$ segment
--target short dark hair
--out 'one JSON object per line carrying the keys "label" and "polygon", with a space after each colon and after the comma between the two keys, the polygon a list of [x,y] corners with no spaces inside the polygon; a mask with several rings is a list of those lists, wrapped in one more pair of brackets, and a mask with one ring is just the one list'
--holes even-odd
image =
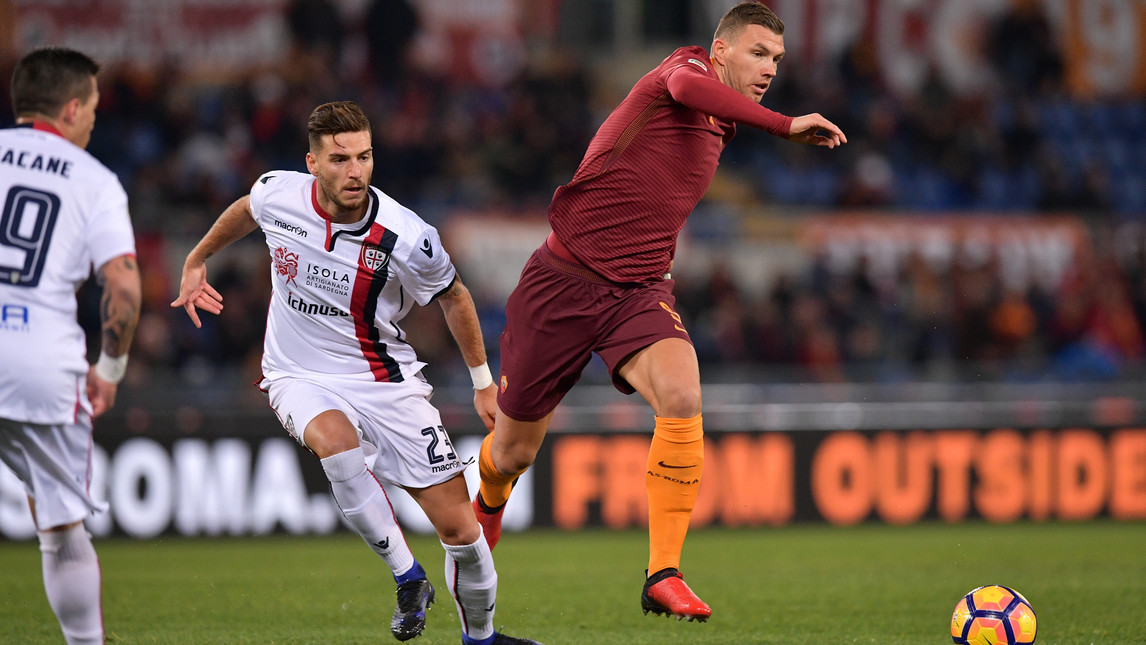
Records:
{"label": "short dark hair", "polygon": [[749,25],[759,25],[771,31],[777,35],[783,35],[785,27],[783,21],[768,7],[762,3],[749,1],[738,4],[730,9],[720,20],[714,34],[714,40],[718,38],[727,38],[734,33]]}
{"label": "short dark hair", "polygon": [[14,68],[11,81],[11,95],[14,115],[18,117],[38,114],[55,118],[69,101],[76,98],[86,102],[93,91],[92,79],[101,68],[92,58],[75,50],[59,47],[45,47],[33,50],[21,58]]}
{"label": "short dark hair", "polygon": [[314,151],[322,148],[322,138],[326,135],[333,135],[351,132],[372,132],[369,120],[359,106],[351,101],[340,101],[322,104],[315,108],[308,119],[307,128],[310,149]]}

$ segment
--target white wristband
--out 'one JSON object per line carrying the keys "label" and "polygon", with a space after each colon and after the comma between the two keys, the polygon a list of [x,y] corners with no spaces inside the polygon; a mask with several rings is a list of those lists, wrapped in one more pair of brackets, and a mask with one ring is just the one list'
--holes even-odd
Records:
{"label": "white wristband", "polygon": [[117,384],[124,378],[128,357],[127,353],[115,359],[102,351],[94,368],[97,376],[108,383]]}
{"label": "white wristband", "polygon": [[480,366],[468,368],[470,373],[473,386],[475,390],[483,390],[493,384],[493,378],[487,362],[480,365]]}

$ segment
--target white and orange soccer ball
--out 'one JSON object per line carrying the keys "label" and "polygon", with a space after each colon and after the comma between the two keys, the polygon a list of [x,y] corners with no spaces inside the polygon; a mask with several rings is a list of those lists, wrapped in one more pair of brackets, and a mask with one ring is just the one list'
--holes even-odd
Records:
{"label": "white and orange soccer ball", "polygon": [[954,643],[958,645],[1029,645],[1036,641],[1036,615],[1030,603],[1018,592],[1005,586],[991,585],[976,588],[960,599],[953,613],[951,621],[951,632]]}

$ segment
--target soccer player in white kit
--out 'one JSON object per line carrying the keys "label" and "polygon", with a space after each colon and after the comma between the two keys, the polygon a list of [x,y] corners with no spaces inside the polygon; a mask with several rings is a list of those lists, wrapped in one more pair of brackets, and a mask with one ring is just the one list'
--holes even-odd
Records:
{"label": "soccer player in white kit", "polygon": [[[141,291],[126,193],[114,174],[84,150],[90,139],[99,97],[96,79],[99,66],[85,54],[60,47],[31,51],[17,62],[10,85],[17,127],[0,130],[0,336],[0,458],[25,484],[40,544],[43,579],[48,599],[69,645],[104,643],[100,566],[90,537],[81,522],[87,515],[106,509],[89,495],[93,420],[113,406],[140,313]],[[103,287],[101,303],[101,355],[94,367],[87,364],[85,335],[76,318],[76,291],[95,267]]]}
{"label": "soccer player in white kit", "polygon": [[222,297],[206,280],[206,259],[258,227],[264,233],[272,262],[272,293],[267,322],[260,386],[287,431],[319,457],[335,499],[347,521],[391,569],[399,588],[390,630],[399,641],[413,638],[424,630],[426,609],[436,593],[403,537],[380,481],[403,487],[417,501],[435,527],[445,552],[445,576],[460,617],[464,645],[528,645],[536,642],[503,635],[493,629],[497,577],[492,556],[470,504],[461,462],[429,398],[433,390],[421,373],[422,366],[398,324],[415,303],[425,305],[436,300],[473,376],[476,408],[487,428],[492,428],[496,401],[476,310],[434,228],[370,184],[373,162],[370,123],[359,107],[350,101],[317,106],[308,120],[308,173],[273,171],[260,176],[248,194],[230,205],[189,255],[184,266],[179,297],[171,305],[184,308],[198,327],[197,308],[217,314],[223,309]]}

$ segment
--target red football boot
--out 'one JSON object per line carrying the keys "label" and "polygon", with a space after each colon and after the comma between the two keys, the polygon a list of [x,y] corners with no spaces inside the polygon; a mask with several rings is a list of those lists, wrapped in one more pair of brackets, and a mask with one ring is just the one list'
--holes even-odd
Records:
{"label": "red football boot", "polygon": [[479,491],[472,502],[473,509],[480,524],[489,547],[492,551],[500,539],[503,513],[505,508],[505,503],[493,509],[486,505]]}
{"label": "red football boot", "polygon": [[676,616],[678,620],[686,619],[692,621],[704,622],[710,617],[712,608],[696,596],[683,580],[681,573],[676,568],[666,568],[647,578],[641,596],[641,605],[645,613],[659,614]]}

